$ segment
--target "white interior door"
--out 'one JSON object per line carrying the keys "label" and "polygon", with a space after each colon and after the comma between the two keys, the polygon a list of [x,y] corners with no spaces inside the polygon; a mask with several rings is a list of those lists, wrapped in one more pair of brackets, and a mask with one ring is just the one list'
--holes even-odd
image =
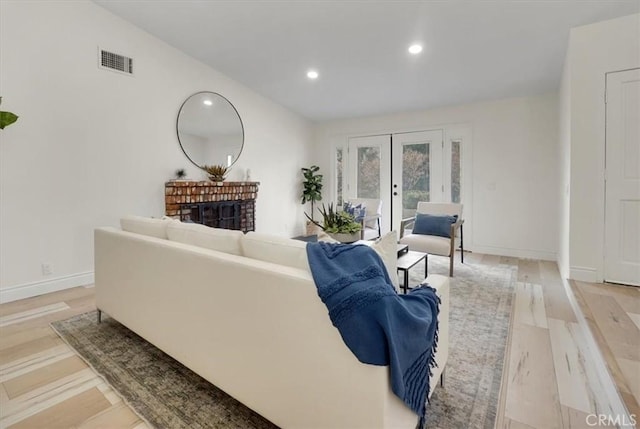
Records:
{"label": "white interior door", "polygon": [[[446,166],[444,153],[443,130],[431,130],[427,131],[393,134],[392,139],[393,178],[392,185],[393,228],[399,231],[401,219],[414,215],[418,201],[449,201],[450,196],[450,181],[445,181]],[[448,182],[449,186],[445,186]]]}
{"label": "white interior door", "polygon": [[370,198],[382,200],[382,209],[381,228],[383,233],[390,230],[391,205],[390,194],[391,165],[390,158],[390,143],[391,135],[382,135],[350,138],[348,143],[349,175],[347,198]]}
{"label": "white interior door", "polygon": [[636,285],[640,285],[640,102],[640,69],[607,74],[606,89],[606,147],[605,222],[605,254],[604,275],[605,281]]}

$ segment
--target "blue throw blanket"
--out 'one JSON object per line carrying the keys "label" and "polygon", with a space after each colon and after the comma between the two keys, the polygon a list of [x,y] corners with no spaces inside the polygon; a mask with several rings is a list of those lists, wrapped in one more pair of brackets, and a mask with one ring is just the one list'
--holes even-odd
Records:
{"label": "blue throw blanket", "polygon": [[318,294],[329,310],[330,319],[339,331],[345,343],[361,363],[390,366],[392,391],[420,416],[419,427],[423,427],[424,423],[431,368],[435,367],[434,355],[437,348],[439,299],[434,289],[425,284],[413,289],[407,295],[398,295],[392,285],[384,265],[377,253],[368,246],[318,242],[307,244],[307,256]]}

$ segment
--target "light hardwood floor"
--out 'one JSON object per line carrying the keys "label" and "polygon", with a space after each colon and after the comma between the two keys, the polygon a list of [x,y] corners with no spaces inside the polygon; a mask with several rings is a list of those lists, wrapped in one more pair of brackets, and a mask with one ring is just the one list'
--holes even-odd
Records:
{"label": "light hardwood floor", "polygon": [[93,288],[80,287],[0,305],[0,428],[48,429],[67,428],[95,429],[100,428],[142,429],[148,427],[101,378],[96,375],[57,335],[49,325],[52,321],[61,320],[95,309]]}
{"label": "light hardwood floor", "polygon": [[[475,254],[468,254],[464,263],[484,265],[504,264],[517,266],[518,274],[496,426],[500,428],[541,429],[564,428],[587,428],[586,415],[609,408],[602,394],[601,378],[591,364],[584,337],[569,301],[555,263]],[[49,323],[95,309],[93,288],[79,287],[11,303],[0,305],[0,428],[144,428],[148,427],[122,401],[50,328]],[[637,361],[631,348],[640,345],[634,337],[620,347],[626,352],[618,362],[620,374],[633,374],[626,382],[628,395],[637,395]],[[637,329],[640,320],[636,306],[627,310],[627,315]],[[609,324],[602,335],[617,335],[616,326]]]}
{"label": "light hardwood floor", "polygon": [[605,359],[607,366],[630,413],[640,417],[640,288],[636,287],[608,284],[593,284],[575,281],[571,281],[570,284],[591,331]]}

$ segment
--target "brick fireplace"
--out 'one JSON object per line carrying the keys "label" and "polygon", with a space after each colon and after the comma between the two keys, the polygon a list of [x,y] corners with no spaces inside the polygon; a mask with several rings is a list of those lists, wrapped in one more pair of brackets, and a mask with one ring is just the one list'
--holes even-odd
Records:
{"label": "brick fireplace", "polygon": [[179,219],[183,221],[191,221],[204,224],[211,227],[240,230],[244,232],[255,230],[255,202],[257,197],[259,182],[221,182],[199,181],[170,181],[165,183],[165,211],[167,216]]}

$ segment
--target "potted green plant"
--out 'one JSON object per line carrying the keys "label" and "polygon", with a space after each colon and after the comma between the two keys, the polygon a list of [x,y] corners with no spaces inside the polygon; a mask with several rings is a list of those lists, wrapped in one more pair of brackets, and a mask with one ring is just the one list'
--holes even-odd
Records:
{"label": "potted green plant", "polygon": [[[300,168],[304,177],[301,201],[301,205],[311,201],[311,214],[310,221],[307,222],[306,227],[306,231],[307,235],[311,235],[317,232],[317,228],[314,219],[315,209],[314,205],[316,201],[320,201],[322,199],[323,175],[318,173],[320,167],[313,165],[308,168]],[[305,216],[309,217],[306,213],[305,211]]]}
{"label": "potted green plant", "polygon": [[323,230],[329,235],[336,240],[345,243],[351,243],[360,240],[360,232],[362,227],[361,223],[357,222],[352,215],[343,211],[334,210],[333,202],[327,207],[323,204],[321,209],[319,211],[323,219],[323,223],[321,224],[312,219],[305,213],[305,214],[309,220]]}
{"label": "potted green plant", "polygon": [[317,173],[319,170],[319,166],[313,165],[309,168],[301,168],[304,177],[302,194],[301,205],[311,201],[311,220],[314,221],[314,202],[322,200],[322,185],[323,175]]}

